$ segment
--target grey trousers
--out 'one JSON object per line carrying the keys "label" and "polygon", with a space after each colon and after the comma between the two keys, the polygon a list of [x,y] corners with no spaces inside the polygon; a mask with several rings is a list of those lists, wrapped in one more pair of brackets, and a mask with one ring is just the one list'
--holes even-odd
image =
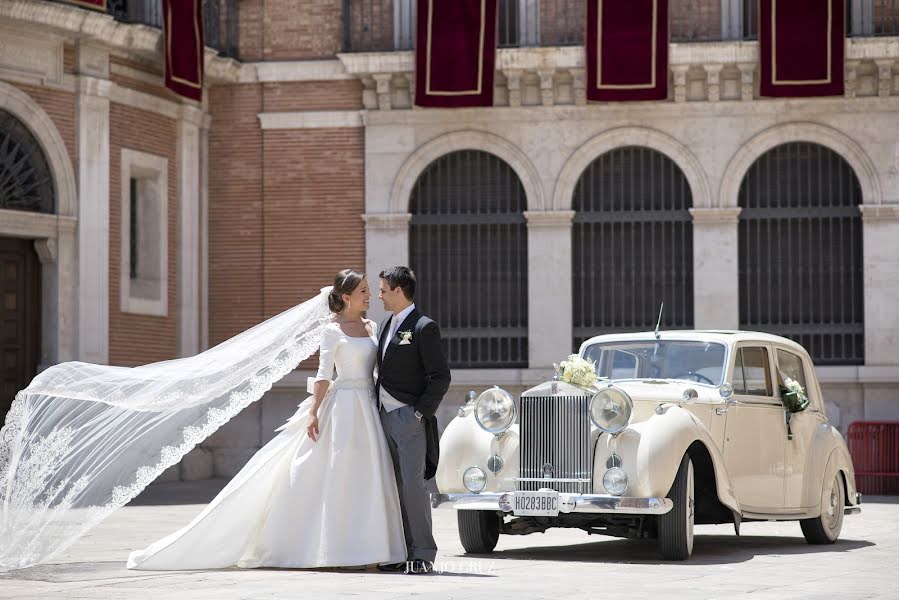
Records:
{"label": "grey trousers", "polygon": [[436,558],[437,547],[433,537],[430,501],[424,478],[426,443],[424,424],[415,417],[415,409],[410,406],[405,406],[389,412],[380,410],[381,420],[393,462],[397,486],[399,494],[407,553],[407,559],[419,559],[433,562]]}

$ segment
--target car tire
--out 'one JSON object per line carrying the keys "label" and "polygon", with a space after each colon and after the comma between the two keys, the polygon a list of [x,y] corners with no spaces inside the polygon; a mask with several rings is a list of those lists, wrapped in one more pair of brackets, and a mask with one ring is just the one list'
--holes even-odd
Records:
{"label": "car tire", "polygon": [[842,527],[845,505],[845,490],[841,474],[837,472],[832,480],[822,488],[821,513],[819,517],[800,520],[801,529],[808,543],[817,545],[834,543],[839,536]]}
{"label": "car tire", "polygon": [[479,554],[492,553],[498,541],[501,519],[494,511],[457,510],[457,518],[460,540],[466,553]]}
{"label": "car tire", "polygon": [[669,512],[659,516],[658,523],[658,551],[664,559],[681,561],[690,557],[693,547],[693,535],[695,516],[695,494],[693,465],[689,455],[684,455],[681,462],[673,484],[667,496],[673,503],[673,507]]}

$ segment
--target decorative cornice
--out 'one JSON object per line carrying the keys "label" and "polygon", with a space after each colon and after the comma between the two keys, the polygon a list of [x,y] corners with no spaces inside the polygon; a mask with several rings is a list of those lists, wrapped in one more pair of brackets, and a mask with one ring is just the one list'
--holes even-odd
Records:
{"label": "decorative cornice", "polygon": [[368,214],[363,214],[362,218],[365,223],[366,230],[403,230],[407,229],[412,217],[411,213],[370,213]]}
{"label": "decorative cornice", "polygon": [[270,129],[301,129],[324,128],[354,128],[363,126],[361,111],[311,111],[259,113],[258,116],[263,130]]}
{"label": "decorative cornice", "polygon": [[693,224],[737,224],[742,208],[738,207],[728,207],[726,208],[690,208],[689,211],[693,218]]}
{"label": "decorative cornice", "polygon": [[280,62],[260,62],[244,63],[240,65],[238,79],[238,83],[277,82],[332,81],[357,79],[354,75],[348,73],[341,60],[335,59],[327,60],[292,61]]}
{"label": "decorative cornice", "polygon": [[0,235],[11,235],[19,237],[23,236],[37,238],[55,238],[60,231],[67,232],[74,232],[77,226],[77,218],[15,210],[0,209]]}
{"label": "decorative cornice", "polygon": [[113,84],[109,94],[110,101],[114,102],[138,109],[156,113],[172,119],[179,119],[182,115],[180,103],[118,85]]}
{"label": "decorative cornice", "polygon": [[527,228],[570,228],[576,211],[571,210],[554,210],[552,211],[526,211],[523,213],[527,221]]}
{"label": "decorative cornice", "polygon": [[863,221],[867,222],[882,221],[899,221],[899,205],[860,205],[859,208],[862,214]]}

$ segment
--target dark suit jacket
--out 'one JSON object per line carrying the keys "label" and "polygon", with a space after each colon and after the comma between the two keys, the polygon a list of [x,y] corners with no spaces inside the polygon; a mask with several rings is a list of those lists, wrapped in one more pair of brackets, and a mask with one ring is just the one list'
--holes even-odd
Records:
{"label": "dark suit jacket", "polygon": [[[450,371],[442,348],[439,327],[435,322],[414,309],[398,328],[395,335],[388,341],[386,335],[392,325],[392,314],[381,324],[377,359],[378,365],[378,379],[376,383],[376,394],[380,394],[381,386],[396,400],[412,406],[424,415],[423,420],[427,442],[425,478],[430,479],[435,475],[439,454],[439,435],[435,413],[450,384]],[[412,331],[411,344],[401,345],[401,331]],[[386,355],[383,350],[386,343]]]}

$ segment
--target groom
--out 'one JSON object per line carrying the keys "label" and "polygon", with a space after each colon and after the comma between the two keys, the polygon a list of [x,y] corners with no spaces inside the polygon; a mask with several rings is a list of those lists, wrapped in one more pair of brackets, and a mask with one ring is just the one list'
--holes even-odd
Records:
{"label": "groom", "polygon": [[382,423],[392,457],[399,494],[407,551],[407,564],[392,567],[398,569],[405,567],[407,573],[425,573],[431,571],[437,550],[432,531],[431,509],[425,480],[434,476],[439,452],[436,411],[450,383],[450,372],[442,349],[439,326],[419,312],[413,302],[416,286],[415,274],[408,267],[398,266],[380,273],[380,297],[386,310],[391,313],[379,328],[378,377],[376,388]]}

